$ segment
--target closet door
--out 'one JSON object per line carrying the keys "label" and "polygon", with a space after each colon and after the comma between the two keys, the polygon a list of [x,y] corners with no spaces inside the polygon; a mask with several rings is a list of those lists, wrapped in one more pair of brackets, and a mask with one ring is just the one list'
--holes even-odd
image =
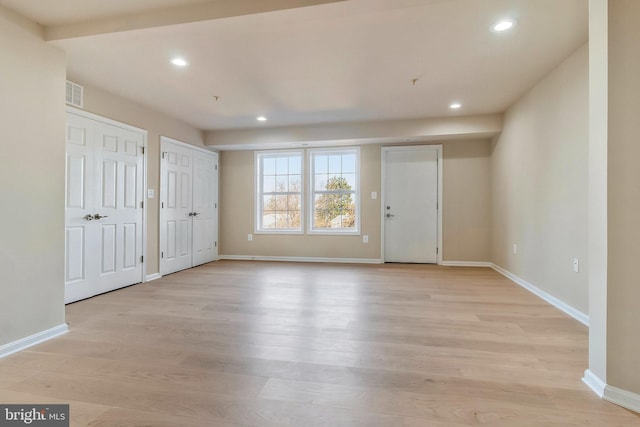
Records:
{"label": "closet door", "polygon": [[177,141],[162,137],[161,141],[160,238],[160,273],[164,275],[216,260],[217,256],[218,216],[218,153],[207,152]]}
{"label": "closet door", "polygon": [[143,197],[144,134],[84,116],[67,113],[66,205],[65,276],[65,301],[69,303],[136,283],[142,282]]}
{"label": "closet door", "polygon": [[162,143],[161,175],[161,211],[162,215],[161,226],[161,274],[164,275],[192,267],[192,235],[193,231],[192,210],[192,151],[176,144]]}
{"label": "closet door", "polygon": [[217,167],[217,154],[211,153],[193,152],[193,159],[194,170],[193,179],[193,209],[192,213],[193,223],[193,266],[200,265],[217,259]]}

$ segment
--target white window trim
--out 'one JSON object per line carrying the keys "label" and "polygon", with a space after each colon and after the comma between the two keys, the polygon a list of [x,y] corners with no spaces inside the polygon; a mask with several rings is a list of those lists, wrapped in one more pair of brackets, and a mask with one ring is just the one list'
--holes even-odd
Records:
{"label": "white window trim", "polygon": [[[361,233],[360,189],[361,183],[361,151],[359,146],[343,147],[319,148],[307,149],[307,162],[309,166],[308,195],[309,202],[307,215],[308,223],[307,234],[312,235],[332,235],[336,236],[355,235],[360,235]],[[356,187],[354,195],[356,211],[355,229],[313,229],[314,209],[313,202],[314,204],[314,166],[312,162],[313,155],[318,153],[331,154],[343,154],[346,152],[354,152],[356,155]]]}
{"label": "white window trim", "polygon": [[[305,233],[305,182],[305,154],[303,149],[297,150],[260,150],[254,152],[254,207],[253,211],[254,221],[254,234],[263,234],[267,235],[278,234],[282,234],[301,235]],[[295,154],[299,154],[301,159],[301,192],[300,190],[301,207],[300,220],[301,222],[299,230],[279,229],[260,229],[260,222],[258,216],[262,201],[261,180],[260,158],[270,154],[280,155]]]}

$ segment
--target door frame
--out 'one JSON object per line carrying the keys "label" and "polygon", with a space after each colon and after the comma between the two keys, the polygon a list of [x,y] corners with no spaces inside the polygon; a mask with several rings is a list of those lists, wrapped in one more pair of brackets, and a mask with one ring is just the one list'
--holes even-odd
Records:
{"label": "door frame", "polygon": [[[148,131],[144,129],[140,128],[121,122],[92,113],[70,106],[66,106],[66,113],[72,114],[103,123],[124,129],[133,132],[142,134],[143,140],[143,168],[142,197],[143,201],[142,228],[142,257],[147,257],[147,232],[148,222],[147,218],[148,208],[148,201],[146,193],[147,185],[148,146]],[[141,279],[140,283],[146,282],[148,273],[147,270],[148,262],[142,262]],[[65,223],[66,225],[66,216]]]}
{"label": "door frame", "polygon": [[[162,248],[162,243],[166,241],[166,232],[162,224],[165,216],[164,211],[160,204],[166,195],[167,188],[162,186],[164,169],[162,158],[166,143],[171,144],[192,150],[210,154],[214,154],[217,158],[218,170],[217,168],[218,178],[216,184],[216,193],[218,196],[218,201],[216,202],[218,206],[218,214],[216,227],[218,227],[218,234],[219,232],[219,199],[220,195],[219,188],[219,183],[220,163],[219,158],[220,154],[217,150],[213,150],[190,144],[168,137],[160,135],[160,151],[159,155],[160,159],[160,166],[159,170],[160,174],[160,180],[159,184],[160,188],[158,194],[159,199],[158,204],[159,211],[158,220],[159,229],[158,242],[158,273],[162,278],[162,264],[163,260],[161,256]],[[218,247],[216,258],[215,261],[220,259]],[[218,242],[219,240],[219,233],[218,235]]]}
{"label": "door frame", "polygon": [[442,231],[443,193],[443,144],[434,144],[432,145],[413,145],[391,146],[385,146],[381,148],[381,201],[380,205],[381,231],[381,261],[385,263],[385,225],[386,177],[386,153],[393,151],[435,150],[437,154],[438,183],[437,184],[438,201],[437,220],[437,243],[438,247],[437,256],[437,264],[441,265],[443,261],[443,235]]}

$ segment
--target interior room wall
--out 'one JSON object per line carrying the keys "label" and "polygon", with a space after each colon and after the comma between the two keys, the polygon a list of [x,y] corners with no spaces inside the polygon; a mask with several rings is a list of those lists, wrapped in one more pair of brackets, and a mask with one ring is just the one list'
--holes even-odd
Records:
{"label": "interior room wall", "polygon": [[44,43],[38,26],[0,6],[0,191],[3,207],[0,213],[0,270],[2,274],[0,289],[0,346],[64,324],[64,220],[65,120],[64,116],[66,59],[63,52]]}
{"label": "interior room wall", "polygon": [[[503,133],[493,141],[492,156],[492,258],[494,263],[584,313],[588,313],[588,218],[588,87],[588,47],[586,43],[538,83],[505,113]],[[579,273],[573,271],[573,258],[579,259]]]}
{"label": "interior room wall", "polygon": [[[381,199],[371,200],[371,192],[381,193],[381,144],[361,145],[361,206],[362,234],[369,235],[369,243],[362,243],[362,236],[275,235],[254,234],[254,151],[226,151],[221,153],[220,236],[220,254],[230,256],[346,258],[351,259],[379,260],[381,255]],[[461,141],[444,141],[443,226],[444,259],[454,261],[489,261],[490,211],[490,143],[486,140],[465,140]],[[253,241],[248,241],[247,234],[253,234]]]}
{"label": "interior room wall", "polygon": [[607,273],[607,336],[607,373],[606,382],[610,385],[635,393],[633,410],[639,411],[640,407],[640,372],[638,368],[640,349],[639,329],[640,321],[640,289],[637,264],[640,257],[640,169],[637,162],[640,157],[640,145],[637,138],[640,133],[640,86],[637,79],[640,74],[640,59],[638,53],[640,1],[608,1],[608,176],[607,189],[608,203],[607,232],[608,236]]}
{"label": "interior room wall", "polygon": [[80,79],[69,76],[69,80],[84,86],[84,101],[83,110],[111,119],[137,127],[148,131],[148,139],[147,188],[155,190],[155,198],[147,200],[147,235],[146,274],[151,275],[159,272],[159,208],[160,172],[160,136],[166,136],[190,144],[202,147],[204,145],[202,132],[191,125],[152,109],[85,83]]}

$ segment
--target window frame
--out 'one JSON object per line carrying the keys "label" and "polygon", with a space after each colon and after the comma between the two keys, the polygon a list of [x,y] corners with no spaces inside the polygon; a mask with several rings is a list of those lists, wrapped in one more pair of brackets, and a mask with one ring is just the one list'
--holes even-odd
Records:
{"label": "window frame", "polygon": [[[307,234],[312,235],[361,235],[361,206],[360,201],[361,187],[361,151],[359,146],[350,146],[348,147],[338,147],[316,148],[307,149],[308,179],[308,191]],[[316,192],[315,187],[315,164],[314,159],[315,155],[347,154],[345,153],[351,153],[355,154],[355,189],[353,193],[355,208],[355,228],[343,228],[339,229],[335,228],[318,229],[314,229],[315,201]]]}
{"label": "window frame", "polygon": [[[305,154],[303,149],[291,149],[287,150],[260,150],[254,152],[254,207],[253,211],[254,219],[254,234],[286,234],[301,235],[305,233]],[[263,202],[264,198],[263,183],[263,164],[262,159],[269,157],[278,157],[284,155],[291,155],[296,153],[300,158],[300,190],[299,194],[300,198],[300,225],[299,229],[275,229],[263,228],[262,223],[262,219],[264,216],[264,209]],[[283,194],[292,194],[290,192]]]}

